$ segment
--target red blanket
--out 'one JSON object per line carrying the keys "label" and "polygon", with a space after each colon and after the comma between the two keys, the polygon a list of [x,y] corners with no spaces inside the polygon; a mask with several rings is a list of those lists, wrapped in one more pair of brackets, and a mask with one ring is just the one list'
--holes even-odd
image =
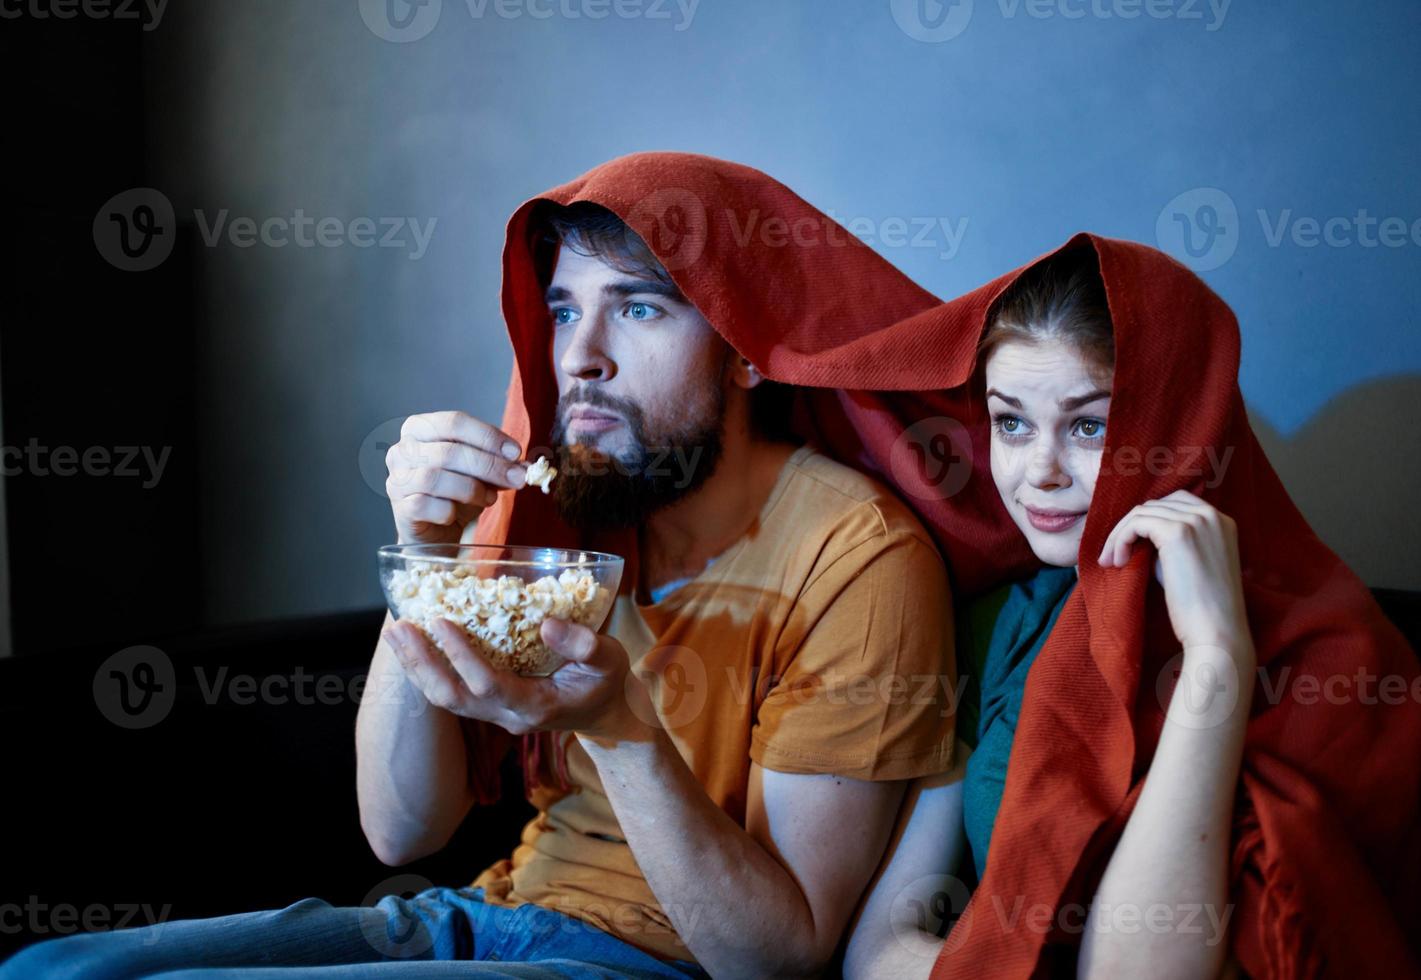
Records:
{"label": "red blanket", "polygon": [[[1238,385],[1239,333],[1233,312],[1198,277],[1158,251],[1132,243],[1079,234],[1065,246],[1095,249],[1106,285],[1117,355],[1105,454],[1081,544],[1080,582],[1029,675],[988,870],[934,970],[934,978],[1047,974],[1071,971],[1089,901],[1143,784],[1174,682],[1169,662],[1178,652],[1153,573],[1154,551],[1140,547],[1124,569],[1102,569],[1095,561],[1110,530],[1137,504],[1184,488],[1198,494],[1237,521],[1247,607],[1260,667],[1246,739],[1233,835],[1230,946],[1246,972],[1253,977],[1415,977],[1421,840],[1418,762],[1421,758],[1421,682],[1415,655],[1360,582],[1314,534],[1284,489],[1251,431]],[[961,337],[980,337],[989,305],[1024,269],[899,325],[961,352]],[[953,383],[970,384],[971,356],[953,353]],[[974,443],[988,440],[979,420],[971,424]]]}
{"label": "red blanket", "polygon": [[[1084,531],[1082,554],[1098,555],[1108,531],[1136,504],[1185,487],[1238,521],[1249,614],[1265,682],[1256,685],[1235,827],[1232,948],[1250,975],[1291,977],[1346,970],[1360,976],[1415,975],[1417,962],[1401,924],[1418,922],[1420,708],[1417,659],[1353,574],[1315,537],[1286,494],[1249,428],[1237,382],[1239,337],[1232,311],[1194,275],[1153,248],[1080,234],[1066,246],[1096,249],[1116,331],[1117,366],[1104,465]],[[834,456],[893,485],[933,534],[950,566],[958,599],[1029,573],[1037,563],[1000,503],[990,477],[987,412],[971,376],[987,307],[1022,269],[945,305],[937,302],[832,220],[768,176],[743,166],[688,154],[652,153],[615,160],[520,207],[508,225],[502,302],[516,360],[502,427],[531,450],[545,444],[556,400],[548,317],[528,241],[530,209],[537,200],[597,202],[617,213],[648,243],[687,296],[734,347],[773,380],[806,387],[796,403],[796,430]],[[1170,634],[1147,548],[1139,548],[1127,568],[1107,570],[1083,560],[1079,586],[1031,672],[987,874],[938,962],[934,976],[1023,976],[1073,964],[1080,924],[1070,916],[1037,930],[1032,910],[1087,903],[1140,789],[1164,716],[1157,680],[1179,648]],[[623,588],[635,586],[637,542],[628,534],[582,543],[561,523],[550,497],[528,490],[505,495],[478,521],[477,541],[547,545],[596,545],[629,558]],[[473,779],[484,801],[498,795],[497,764],[511,741],[501,730],[479,725]],[[1306,678],[1351,678],[1350,696],[1307,699],[1297,684]],[[547,780],[549,739],[524,742],[525,775]],[[1399,704],[1378,700],[1381,677],[1401,678],[1407,689]],[[1209,451],[1225,462],[1222,481],[1212,486]]]}

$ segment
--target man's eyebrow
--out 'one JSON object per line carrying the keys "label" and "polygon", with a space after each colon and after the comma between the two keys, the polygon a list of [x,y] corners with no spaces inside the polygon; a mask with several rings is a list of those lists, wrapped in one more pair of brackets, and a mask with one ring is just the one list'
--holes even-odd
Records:
{"label": "man's eyebrow", "polygon": [[1021,400],[1007,395],[994,388],[989,388],[986,392],[987,397],[996,397],[1018,409],[1022,408]]}
{"label": "man's eyebrow", "polygon": [[[615,296],[644,295],[648,294],[662,296],[683,303],[687,302],[683,293],[674,285],[651,279],[637,279],[633,280],[621,280],[607,284],[603,288],[604,293]],[[548,305],[571,301],[573,297],[571,291],[561,286],[550,286],[545,293],[545,301]]]}
{"label": "man's eyebrow", "polygon": [[626,279],[606,284],[603,288],[604,293],[619,296],[626,296],[640,294],[648,294],[661,296],[681,302],[685,302],[685,297],[677,287],[672,284],[652,279]]}
{"label": "man's eyebrow", "polygon": [[1076,410],[1099,399],[1112,397],[1110,391],[1098,389],[1087,394],[1062,400],[1059,404],[1062,410],[1068,412]]}

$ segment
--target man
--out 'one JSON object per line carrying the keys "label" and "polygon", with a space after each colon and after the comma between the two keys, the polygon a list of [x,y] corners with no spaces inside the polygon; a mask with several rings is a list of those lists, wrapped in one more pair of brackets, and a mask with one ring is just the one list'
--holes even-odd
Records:
{"label": "man", "polygon": [[[449,663],[408,623],[391,629],[396,660],[426,698],[451,713],[493,722],[510,731],[559,730],[573,793],[540,786],[533,798],[540,811],[516,852],[478,877],[485,901],[543,904],[587,920],[661,957],[695,961],[716,976],[783,976],[812,973],[825,965],[887,841],[905,778],[951,768],[951,714],[937,698],[883,697],[892,682],[945,674],[951,621],[945,572],[929,537],[900,501],[866,477],[807,448],[776,437],[773,392],[756,366],[732,348],[684,294],[651,249],[611,211],[583,201],[534,213],[532,238],[557,244],[541,268],[558,398],[551,436],[559,474],[552,487],[561,518],[591,539],[620,528],[640,528],[636,579],[618,600],[607,635],[548,625],[543,638],[573,663],[545,682],[491,671],[453,628],[436,636]],[[413,418],[391,456],[391,491],[401,541],[452,541],[494,490],[521,487],[524,472],[499,452],[513,437],[458,413]],[[465,817],[469,793],[417,813],[397,785],[416,759],[362,767],[365,826],[381,858],[399,864],[437,849]],[[365,745],[405,742],[396,729],[426,723],[392,710],[363,718]],[[430,781],[466,767],[457,742],[446,758],[430,760]]]}
{"label": "man", "polygon": [[[503,304],[515,350],[515,374],[502,430],[455,411],[412,417],[388,458],[393,515],[401,542],[453,542],[476,520],[478,540],[543,545],[586,543],[627,557],[627,575],[605,634],[556,620],[543,624],[542,638],[569,663],[545,679],[494,670],[449,622],[426,636],[409,624],[388,622],[371,664],[370,688],[395,694],[363,701],[356,730],[361,823],[378,857],[395,866],[440,849],[481,799],[509,735],[526,735],[530,797],[539,810],[516,850],[465,888],[438,888],[372,909],[334,909],[319,903],[201,923],[168,923],[162,966],[212,963],[262,965],[342,963],[342,976],[377,975],[393,956],[481,960],[498,975],[796,976],[823,970],[885,849],[906,781],[953,768],[951,606],[945,570],[932,539],[902,502],[881,484],[801,443],[784,419],[793,392],[766,379],[768,365],[784,380],[808,385],[873,374],[872,331],[931,305],[933,299],[781,185],[747,168],[683,154],[648,154],[616,161],[521,208],[510,225]],[[559,472],[550,497],[521,486],[535,433],[547,433]],[[394,918],[409,924],[397,950],[377,934]],[[760,220],[794,230],[790,238],[750,231]],[[134,942],[105,951],[141,963]],[[833,345],[869,342],[847,359]]]}

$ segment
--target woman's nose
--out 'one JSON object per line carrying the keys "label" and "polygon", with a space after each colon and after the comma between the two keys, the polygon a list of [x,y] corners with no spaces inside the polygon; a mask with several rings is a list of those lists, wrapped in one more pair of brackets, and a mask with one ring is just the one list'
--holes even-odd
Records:
{"label": "woman's nose", "polygon": [[1031,485],[1041,489],[1057,489],[1069,486],[1071,482],[1061,456],[1061,448],[1049,439],[1041,438],[1028,451],[1025,474],[1026,478]]}

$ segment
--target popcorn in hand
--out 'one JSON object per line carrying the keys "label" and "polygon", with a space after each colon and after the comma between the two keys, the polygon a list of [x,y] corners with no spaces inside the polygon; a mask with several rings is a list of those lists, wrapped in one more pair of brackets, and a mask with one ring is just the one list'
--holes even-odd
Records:
{"label": "popcorn in hand", "polygon": [[547,457],[541,457],[528,467],[525,474],[525,486],[538,486],[545,495],[550,492],[550,484],[557,474],[557,469],[552,466]]}

